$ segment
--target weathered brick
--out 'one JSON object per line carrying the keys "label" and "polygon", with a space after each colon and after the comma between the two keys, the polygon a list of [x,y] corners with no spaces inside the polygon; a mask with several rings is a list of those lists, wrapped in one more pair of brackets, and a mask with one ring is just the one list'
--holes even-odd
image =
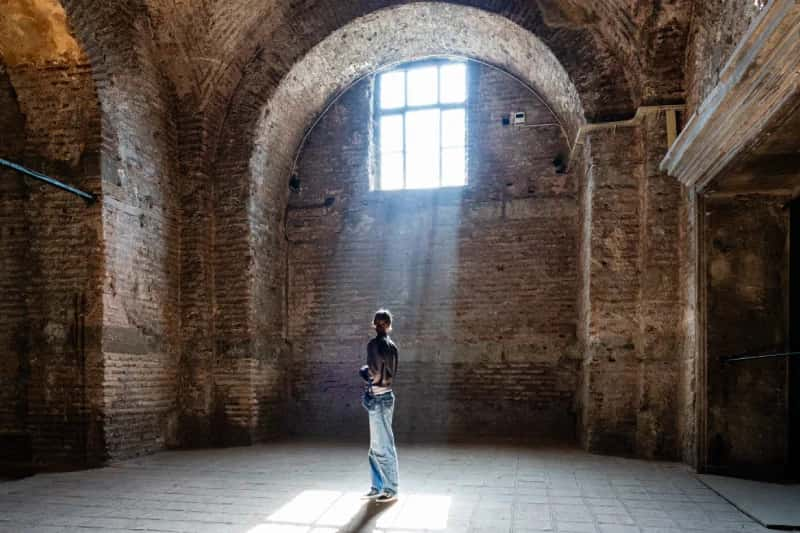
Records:
{"label": "weathered brick", "polygon": [[[505,73],[485,66],[471,63],[468,113],[469,185],[462,190],[386,192],[370,191],[370,165],[372,77],[349,90],[324,116],[305,144],[297,166],[301,189],[290,197],[287,231],[289,240],[288,329],[293,356],[287,377],[291,384],[289,430],[301,434],[362,434],[366,427],[359,400],[360,385],[356,370],[362,362],[372,313],[378,306],[387,306],[395,313],[396,335],[401,351],[396,432],[416,438],[462,438],[470,435],[571,437],[574,433],[573,399],[577,378],[575,318],[577,213],[575,175],[556,175],[552,160],[566,149],[566,141],[555,118],[535,94]],[[555,124],[539,128],[502,126],[502,115],[525,110],[530,123]],[[331,207],[308,207],[322,204],[327,196],[335,199]]]}
{"label": "weathered brick", "polygon": [[[423,3],[399,1],[193,2],[63,0],[7,1],[0,24],[0,154],[96,193],[101,199],[94,206],[0,169],[0,432],[28,438],[36,461],[52,463],[127,457],[171,446],[245,443],[294,432],[342,434],[363,426],[353,371],[362,358],[368,312],[382,303],[395,308],[409,383],[398,408],[399,431],[418,436],[573,434],[575,427],[591,449],[692,459],[697,442],[698,337],[703,337],[695,303],[703,281],[695,272],[699,201],[656,170],[666,148],[663,116],[647,116],[639,125],[591,132],[566,175],[552,172],[552,158],[569,152],[580,124],[633,116],[637,105],[687,101],[689,113],[712,91],[722,66],[759,10],[752,2],[510,1]],[[460,194],[375,195],[367,187],[369,81],[362,82],[341,99],[312,131],[298,162],[303,191],[287,200],[287,186],[301,139],[328,101],[357,77],[393,62],[440,52],[492,61],[542,90],[542,102],[487,66],[471,88],[469,188]],[[556,112],[563,128],[524,129],[498,127],[499,114],[525,109],[530,119],[557,122],[543,102]],[[768,218],[774,207],[751,197],[742,201],[780,235],[785,221]],[[749,289],[770,301],[779,291],[771,270]],[[743,222],[720,200],[724,221],[709,233]],[[376,255],[374,232],[402,245]],[[709,334],[714,350],[730,341],[713,322]],[[334,61],[322,52],[339,38]],[[730,265],[752,261],[734,253]],[[713,395],[733,384],[712,384]]]}

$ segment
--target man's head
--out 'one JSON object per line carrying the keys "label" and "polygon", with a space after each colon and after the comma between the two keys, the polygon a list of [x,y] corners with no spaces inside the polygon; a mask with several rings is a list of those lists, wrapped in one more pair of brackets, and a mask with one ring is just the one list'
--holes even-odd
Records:
{"label": "man's head", "polygon": [[378,334],[388,334],[391,330],[392,317],[390,312],[385,309],[380,309],[374,314],[373,324]]}

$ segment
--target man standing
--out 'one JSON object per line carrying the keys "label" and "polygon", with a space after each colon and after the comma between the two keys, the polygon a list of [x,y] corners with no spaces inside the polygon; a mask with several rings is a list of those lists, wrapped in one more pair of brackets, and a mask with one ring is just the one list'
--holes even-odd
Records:
{"label": "man standing", "polygon": [[367,411],[369,416],[370,437],[369,462],[371,471],[372,485],[370,491],[364,495],[364,499],[373,499],[379,502],[389,502],[397,499],[398,485],[398,464],[392,425],[395,397],[392,388],[393,379],[396,374],[398,363],[398,349],[390,338],[392,317],[389,311],[381,309],[375,313],[373,324],[377,336],[369,342],[367,348],[367,365],[362,370],[362,375],[368,383],[361,403]]}

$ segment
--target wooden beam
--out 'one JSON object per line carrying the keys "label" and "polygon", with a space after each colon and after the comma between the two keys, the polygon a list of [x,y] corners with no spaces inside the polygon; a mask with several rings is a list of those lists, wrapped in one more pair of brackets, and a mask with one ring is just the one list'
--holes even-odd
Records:
{"label": "wooden beam", "polygon": [[686,186],[700,191],[714,178],[740,153],[758,139],[760,133],[792,107],[800,97],[800,0],[773,0],[756,19],[724,67],[719,82],[693,115],[661,163],[661,170],[675,177]]}
{"label": "wooden beam", "polygon": [[667,142],[667,147],[671,147],[674,143],[677,137],[677,125],[676,110],[672,109],[666,111]]}

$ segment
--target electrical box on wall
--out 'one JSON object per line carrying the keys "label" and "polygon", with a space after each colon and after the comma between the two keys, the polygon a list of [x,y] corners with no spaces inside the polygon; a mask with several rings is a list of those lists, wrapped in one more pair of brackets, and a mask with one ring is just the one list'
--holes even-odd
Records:
{"label": "electrical box on wall", "polygon": [[525,112],[514,112],[513,115],[513,124],[524,124],[526,121],[526,117]]}

